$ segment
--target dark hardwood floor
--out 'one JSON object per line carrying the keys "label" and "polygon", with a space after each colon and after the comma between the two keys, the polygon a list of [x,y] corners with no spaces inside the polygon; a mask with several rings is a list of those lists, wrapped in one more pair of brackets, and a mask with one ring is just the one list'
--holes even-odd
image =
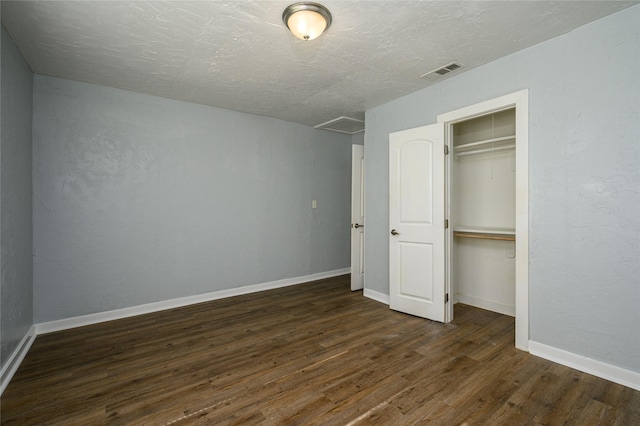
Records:
{"label": "dark hardwood floor", "polygon": [[458,304],[454,323],[445,325],[398,313],[349,289],[349,275],[295,286],[247,295],[39,336],[0,400],[2,424],[90,425],[111,424],[185,425],[190,424],[342,425],[369,424],[397,425],[414,424],[453,425],[640,425],[640,392],[518,351],[513,346],[514,318]]}

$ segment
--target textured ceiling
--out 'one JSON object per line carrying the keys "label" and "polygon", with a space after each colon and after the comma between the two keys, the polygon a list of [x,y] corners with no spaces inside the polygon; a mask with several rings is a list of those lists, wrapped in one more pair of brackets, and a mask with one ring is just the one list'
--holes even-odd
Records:
{"label": "textured ceiling", "polygon": [[333,23],[326,34],[314,41],[304,42],[293,37],[281,21],[282,11],[291,1],[10,1],[2,0],[2,21],[35,73],[119,88],[287,120],[313,126],[341,116],[363,119],[365,110],[436,83],[442,80],[418,78],[424,73],[456,60],[465,67],[440,79],[445,79],[503,56],[565,33],[579,26],[638,3],[634,1],[365,1],[328,0],[322,2],[333,14]]}

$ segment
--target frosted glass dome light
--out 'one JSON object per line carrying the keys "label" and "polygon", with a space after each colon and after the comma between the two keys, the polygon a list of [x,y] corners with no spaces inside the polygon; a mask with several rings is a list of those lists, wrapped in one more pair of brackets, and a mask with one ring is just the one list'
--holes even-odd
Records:
{"label": "frosted glass dome light", "polygon": [[323,6],[317,3],[305,2],[300,2],[289,6],[283,11],[282,20],[295,37],[305,41],[312,40],[318,37],[330,26],[332,18],[330,12]]}

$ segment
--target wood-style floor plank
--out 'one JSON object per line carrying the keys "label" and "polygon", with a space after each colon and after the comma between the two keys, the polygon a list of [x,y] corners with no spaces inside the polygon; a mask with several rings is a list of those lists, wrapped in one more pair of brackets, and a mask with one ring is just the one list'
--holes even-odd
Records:
{"label": "wood-style floor plank", "polygon": [[158,425],[366,425],[370,424],[401,425],[425,424],[450,425],[564,425],[640,425],[640,392],[537,358],[514,348],[514,318],[458,304],[453,324],[441,324],[398,313],[349,289],[348,275],[265,292],[256,293],[38,336],[1,400],[1,424],[93,425],[98,424],[121,425],[139,424]]}

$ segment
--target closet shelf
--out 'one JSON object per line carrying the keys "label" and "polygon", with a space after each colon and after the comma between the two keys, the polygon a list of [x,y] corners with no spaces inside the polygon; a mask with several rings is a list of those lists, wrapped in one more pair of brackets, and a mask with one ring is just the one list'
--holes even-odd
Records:
{"label": "closet shelf", "polygon": [[515,241],[515,230],[510,228],[499,228],[477,227],[454,227],[453,232],[454,237],[468,238],[485,239],[507,241]]}
{"label": "closet shelf", "polygon": [[487,145],[499,143],[504,143],[510,141],[514,141],[512,144],[515,148],[515,135],[509,135],[509,136],[494,138],[475,142],[454,146],[454,152],[463,152],[476,149]]}

